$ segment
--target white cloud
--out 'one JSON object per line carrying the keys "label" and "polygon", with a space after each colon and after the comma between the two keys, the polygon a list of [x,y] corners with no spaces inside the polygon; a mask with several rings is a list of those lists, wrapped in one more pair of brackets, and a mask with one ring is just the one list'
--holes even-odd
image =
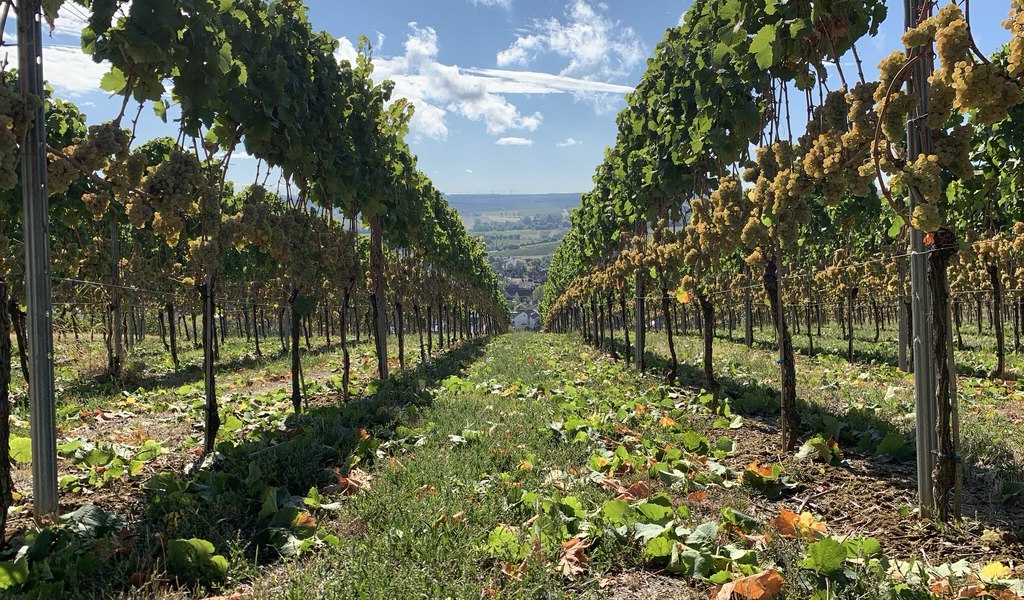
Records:
{"label": "white cloud", "polygon": [[533,146],[533,140],[531,139],[520,137],[503,137],[496,141],[496,145],[511,146]]}
{"label": "white cloud", "polygon": [[68,2],[63,5],[58,12],[58,17],[54,23],[53,34],[67,36],[80,37],[82,29],[87,26],[88,22],[85,16],[90,11],[74,3]]}
{"label": "white cloud", "polygon": [[571,0],[566,9],[566,18],[564,22],[554,18],[534,20],[531,32],[519,36],[515,42],[497,54],[498,65],[505,67],[513,65],[528,66],[541,55],[552,54],[567,60],[567,65],[561,70],[560,75],[586,79],[608,80],[630,74],[645,59],[647,52],[639,36],[634,29],[612,20],[602,13],[608,12],[605,4],[592,5],[585,0]]}
{"label": "white cloud", "polygon": [[557,143],[557,147],[569,147],[581,144],[583,143],[571,137]]}
{"label": "white cloud", "polygon": [[[43,76],[57,91],[74,98],[86,93],[100,91],[99,83],[104,74],[110,69],[109,63],[96,63],[77,46],[57,45],[48,45],[43,48]],[[18,66],[18,54],[16,45],[0,51],[0,59],[3,59],[5,52],[8,65],[14,67]]]}
{"label": "white cloud", "polygon": [[487,83],[488,89],[496,93],[517,94],[583,93],[591,93],[624,95],[634,90],[629,86],[583,79],[540,72],[493,69],[485,69],[467,68],[467,73],[488,79]]}
{"label": "white cloud", "polygon": [[474,174],[474,171],[470,169],[465,169],[465,172],[469,174]]}
{"label": "white cloud", "polygon": [[[483,122],[488,133],[500,134],[510,130],[534,131],[542,121],[541,113],[522,114],[517,107],[501,95],[491,90],[485,78],[468,73],[456,66],[443,64],[437,61],[439,50],[437,34],[433,28],[410,23],[412,32],[404,43],[404,55],[390,58],[375,58],[375,77],[392,80],[396,83],[395,96],[409,99],[417,108],[410,126],[415,134],[441,139],[448,136],[447,117],[451,114],[461,115],[469,120]],[[350,41],[343,38],[339,42],[338,58],[354,59],[355,50]]]}
{"label": "white cloud", "polygon": [[[463,68],[438,62],[439,46],[437,34],[434,29],[412,23],[410,33],[404,45],[404,54],[392,57],[374,57],[374,78],[393,80],[396,84],[395,96],[409,98],[416,108],[411,127],[414,134],[443,140],[448,134],[448,118],[453,114],[484,123],[488,133],[499,135],[511,130],[535,131],[543,121],[540,113],[524,114],[505,96],[521,94],[571,94],[576,98],[590,100],[599,110],[606,106],[616,106],[632,87],[601,81],[549,73],[503,69]],[[339,38],[338,60],[355,61],[356,49],[347,38]]]}
{"label": "white cloud", "polygon": [[335,56],[339,62],[345,60],[354,65],[357,57],[357,50],[354,44],[349,39],[342,37],[337,40],[338,44],[338,48],[335,51]]}
{"label": "white cloud", "polygon": [[477,5],[482,5],[488,7],[498,7],[506,9],[510,9],[512,4],[512,0],[470,0],[472,4]]}

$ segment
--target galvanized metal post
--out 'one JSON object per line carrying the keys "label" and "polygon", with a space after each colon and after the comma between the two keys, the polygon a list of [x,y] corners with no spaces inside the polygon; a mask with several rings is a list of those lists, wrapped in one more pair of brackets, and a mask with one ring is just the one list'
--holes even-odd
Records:
{"label": "galvanized metal post", "polygon": [[[46,153],[45,110],[41,107],[36,112],[22,148],[21,177],[23,190],[25,266],[30,383],[29,387],[33,488],[33,507],[35,519],[41,520],[56,514],[58,510],[53,353],[48,201],[46,186]],[[21,93],[43,97],[42,36],[40,0],[18,0],[18,14],[19,76]]]}
{"label": "galvanized metal post", "polygon": [[[911,227],[910,233],[911,259],[911,294],[913,330],[913,353],[916,420],[916,441],[919,502],[922,516],[930,516],[934,508],[933,488],[932,484],[936,444],[936,379],[930,314],[932,306],[928,283],[928,264],[924,241],[924,232]],[[918,108],[911,113],[908,125],[908,159],[913,161],[920,153],[932,153],[931,132],[922,118],[928,111],[929,77],[934,69],[934,55],[932,47],[924,48],[925,56],[914,64],[909,91],[918,98]],[[905,23],[907,30],[916,27],[922,12],[929,3],[925,0],[905,0]],[[910,211],[922,202],[918,188],[910,187]]]}

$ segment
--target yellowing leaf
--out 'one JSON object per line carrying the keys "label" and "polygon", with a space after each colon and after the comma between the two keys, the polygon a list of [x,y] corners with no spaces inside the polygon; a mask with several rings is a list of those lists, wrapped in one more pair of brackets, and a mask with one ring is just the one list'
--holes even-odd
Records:
{"label": "yellowing leaf", "polygon": [[814,540],[827,532],[826,524],[822,521],[818,521],[810,512],[805,511],[799,515],[783,507],[778,515],[769,522],[779,533],[782,537],[791,538],[798,538],[808,540]]}
{"label": "yellowing leaf", "polygon": [[1008,579],[1012,574],[1012,570],[1008,567],[997,561],[988,564],[979,571],[979,576],[981,579],[990,581],[997,580]]}

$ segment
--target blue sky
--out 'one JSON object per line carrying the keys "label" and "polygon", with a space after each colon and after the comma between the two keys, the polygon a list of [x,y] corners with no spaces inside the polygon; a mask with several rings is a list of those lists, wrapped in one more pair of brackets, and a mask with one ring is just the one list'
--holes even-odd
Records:
{"label": "blue sky", "polygon": [[[646,61],[665,29],[678,23],[689,2],[656,0],[377,0],[357,3],[341,0],[307,0],[313,26],[329,32],[340,41],[339,57],[352,57],[357,36],[366,35],[373,43],[378,76],[396,80],[398,93],[411,99],[418,108],[409,141],[421,167],[445,193],[521,193],[580,192],[589,189],[594,168],[602,159],[604,147],[615,142],[615,115],[624,105],[623,95],[638,82]],[[85,10],[72,6],[64,9],[45,51],[45,75],[60,95],[74,101],[87,113],[90,122],[100,122],[115,115],[120,105],[97,88],[105,67],[94,64],[78,50],[77,37]],[[980,47],[987,53],[1009,38],[999,24],[1009,10],[1009,0],[988,0],[973,6],[973,25]],[[858,44],[870,78],[879,59],[898,46],[902,23],[902,1],[889,0],[891,15],[878,38]],[[146,110],[138,131],[142,139],[173,132]],[[234,162],[231,177],[240,183],[253,180],[257,161],[245,157]],[[5,40],[14,42],[14,24],[8,23]],[[5,48],[10,54],[8,61],[16,65],[15,52]]]}

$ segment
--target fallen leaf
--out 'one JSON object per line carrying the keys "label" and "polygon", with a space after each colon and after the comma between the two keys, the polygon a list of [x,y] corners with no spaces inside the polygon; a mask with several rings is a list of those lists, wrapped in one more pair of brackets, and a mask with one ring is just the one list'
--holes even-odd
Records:
{"label": "fallen leaf", "polygon": [[771,465],[760,465],[756,459],[755,459],[746,466],[746,470],[748,470],[759,474],[764,477],[771,477],[773,474],[773,470]]}
{"label": "fallen leaf", "polygon": [[956,598],[975,598],[987,594],[984,585],[970,585],[959,590]]}
{"label": "fallen leaf", "polygon": [[650,486],[645,481],[637,481],[627,488],[620,490],[616,497],[619,500],[638,500],[648,498],[651,494]]}
{"label": "fallen leaf", "polygon": [[712,589],[712,600],[731,600],[735,598],[743,600],[770,600],[779,596],[784,586],[784,581],[781,575],[773,569],[767,569],[759,573],[730,582],[721,587]]}
{"label": "fallen leaf", "polygon": [[559,560],[558,567],[559,572],[564,576],[568,578],[573,578],[585,572],[585,565],[588,559],[585,553],[587,543],[585,539],[576,537],[561,543],[561,556]]}
{"label": "fallen leaf", "polygon": [[799,515],[783,507],[778,515],[769,522],[779,533],[784,538],[796,538],[808,540],[814,540],[823,535],[827,532],[826,522],[817,520],[810,512],[805,511]]}
{"label": "fallen leaf", "polygon": [[1012,575],[1012,570],[1000,562],[992,562],[983,567],[979,572],[980,579],[991,581],[1007,579]]}
{"label": "fallen leaf", "polygon": [[708,496],[708,492],[703,490],[699,491],[691,492],[687,497],[687,501],[698,503],[704,501]]}

